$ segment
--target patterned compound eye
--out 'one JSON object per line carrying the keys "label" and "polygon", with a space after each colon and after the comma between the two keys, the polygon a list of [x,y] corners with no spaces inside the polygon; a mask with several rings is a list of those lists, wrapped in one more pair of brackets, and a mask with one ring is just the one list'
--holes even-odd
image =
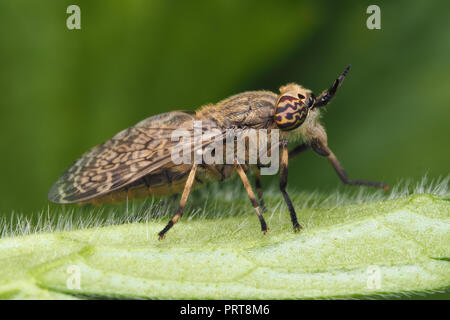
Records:
{"label": "patterned compound eye", "polygon": [[296,97],[290,94],[284,94],[279,96],[275,105],[275,110],[274,119],[279,129],[285,131],[289,131],[298,128],[305,120],[307,116],[309,110],[302,100],[305,96],[300,95]]}

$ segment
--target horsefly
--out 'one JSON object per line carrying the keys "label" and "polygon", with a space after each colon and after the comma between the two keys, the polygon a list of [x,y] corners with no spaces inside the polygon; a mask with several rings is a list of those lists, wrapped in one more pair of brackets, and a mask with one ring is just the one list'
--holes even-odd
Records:
{"label": "horsefly", "polygon": [[[127,199],[140,199],[149,195],[160,196],[171,194],[182,194],[178,210],[159,235],[159,239],[164,239],[166,232],[181,218],[190,190],[212,180],[226,180],[236,171],[243,183],[252,205],[259,219],[262,231],[266,233],[268,228],[262,214],[265,209],[262,195],[261,174],[275,174],[280,168],[280,189],[288,208],[294,230],[298,231],[302,228],[297,219],[296,211],[286,190],[288,174],[288,160],[309,148],[328,159],[344,184],[370,186],[388,190],[388,186],[384,183],[350,180],[336,157],[328,146],[325,129],[319,122],[321,108],[327,105],[333,97],[350,69],[350,64],[328,89],[316,97],[311,91],[293,83],[282,86],[279,94],[268,91],[250,91],[232,96],[214,105],[206,105],[194,112],[184,111],[173,111],[153,116],[140,122],[133,127],[123,130],[106,142],[91,149],[66,170],[48,192],[48,199],[56,204],[121,202]],[[254,172],[258,202],[247,176],[249,170]],[[288,141],[299,141],[299,145],[288,152]]]}

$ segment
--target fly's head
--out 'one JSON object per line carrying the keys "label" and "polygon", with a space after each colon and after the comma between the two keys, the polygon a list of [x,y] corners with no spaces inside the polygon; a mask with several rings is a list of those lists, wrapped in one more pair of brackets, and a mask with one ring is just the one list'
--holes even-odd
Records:
{"label": "fly's head", "polygon": [[290,131],[295,129],[302,125],[308,116],[310,110],[314,103],[314,97],[310,90],[306,89],[299,85],[295,84],[289,84],[280,88],[280,93],[275,104],[274,121],[279,129],[285,131]]}
{"label": "fly's head", "polygon": [[291,131],[301,126],[306,121],[307,125],[314,125],[315,121],[319,115],[319,108],[326,106],[334,96],[337,90],[342,84],[350,68],[349,64],[340,76],[334,81],[332,86],[327,90],[325,90],[316,98],[310,90],[306,89],[299,85],[295,84],[288,84],[280,88],[280,93],[275,103],[274,120],[278,128],[283,131]]}

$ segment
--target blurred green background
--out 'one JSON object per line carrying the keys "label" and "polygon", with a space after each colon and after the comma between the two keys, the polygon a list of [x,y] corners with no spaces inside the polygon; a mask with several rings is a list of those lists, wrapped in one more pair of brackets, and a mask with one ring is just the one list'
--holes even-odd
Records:
{"label": "blurred green background", "polygon": [[[450,58],[450,3],[446,1],[268,1],[216,0],[200,1],[135,0],[125,1],[99,0],[48,0],[42,1],[0,0],[0,145],[1,149],[0,212],[8,216],[12,211],[29,213],[47,206],[47,191],[63,170],[85,151],[123,129],[151,115],[177,109],[194,109],[204,104],[216,102],[233,94],[248,90],[266,89],[274,91],[287,82],[298,82],[318,93],[329,86],[349,62],[353,68],[323,119],[328,131],[330,145],[352,178],[379,180],[392,184],[404,178],[419,180],[426,172],[431,178],[449,174]],[[310,152],[290,164],[290,188],[330,190],[341,184],[326,160]],[[71,3],[81,6],[81,30],[68,30],[66,9]],[[366,9],[371,3],[381,6],[381,30],[368,30]]]}

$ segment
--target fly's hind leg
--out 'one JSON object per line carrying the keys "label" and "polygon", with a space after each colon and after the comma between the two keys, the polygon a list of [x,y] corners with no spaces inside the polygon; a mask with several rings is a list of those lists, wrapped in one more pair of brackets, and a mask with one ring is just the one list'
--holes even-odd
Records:
{"label": "fly's hind leg", "polygon": [[262,186],[260,169],[259,167],[255,167],[254,171],[255,177],[255,184],[258,197],[259,203],[261,210],[263,213],[268,211],[265,206],[264,199],[263,200]]}
{"label": "fly's hind leg", "polygon": [[186,182],[181,198],[179,206],[177,212],[168,223],[164,229],[158,234],[159,236],[159,240],[165,239],[164,238],[166,233],[182,216],[184,208],[191,190],[194,181],[197,168],[197,164],[194,164],[192,167]]}
{"label": "fly's hind leg", "polygon": [[242,181],[249,197],[253,207],[255,210],[260,222],[261,226],[261,231],[265,234],[267,233],[268,229],[267,225],[261,213],[259,208],[258,203],[253,192],[251,185],[242,167],[239,163],[235,163],[236,170]]}

